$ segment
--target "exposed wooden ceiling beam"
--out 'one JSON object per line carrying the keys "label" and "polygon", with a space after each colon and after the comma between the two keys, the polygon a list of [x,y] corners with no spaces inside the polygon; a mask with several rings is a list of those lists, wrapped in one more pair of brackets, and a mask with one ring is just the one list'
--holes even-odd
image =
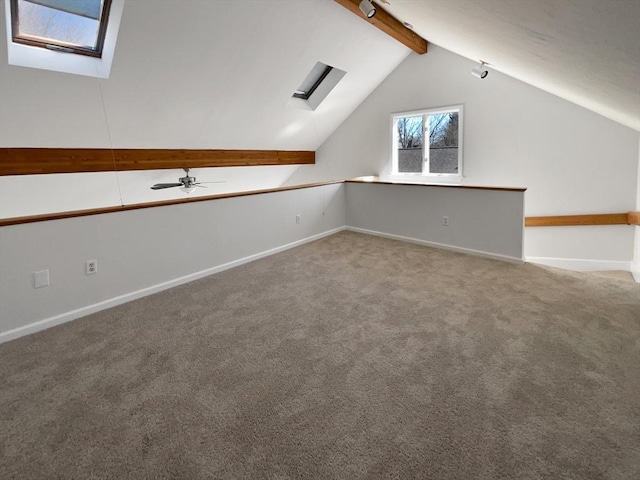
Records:
{"label": "exposed wooden ceiling beam", "polygon": [[50,148],[0,148],[0,176],[9,175],[19,175],[142,170],[245,166],[315,164],[315,152],[311,151],[240,150],[199,150],[177,149],[104,149]]}
{"label": "exposed wooden ceiling beam", "polygon": [[359,8],[360,0],[335,0],[336,2],[392,37],[406,46],[418,54],[423,54],[427,53],[427,41],[405,26],[399,21],[393,17],[378,5],[373,2],[377,10],[375,15],[371,19],[367,19],[363,13]]}

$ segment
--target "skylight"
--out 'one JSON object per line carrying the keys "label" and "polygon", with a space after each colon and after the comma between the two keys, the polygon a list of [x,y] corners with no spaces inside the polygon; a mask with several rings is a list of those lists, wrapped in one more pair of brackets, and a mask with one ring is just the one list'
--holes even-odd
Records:
{"label": "skylight", "polygon": [[102,57],[102,50],[107,29],[111,0],[11,0],[12,38],[13,42],[60,51],[96,57]]}
{"label": "skylight", "polygon": [[331,71],[334,67],[317,62],[298,89],[294,92],[293,97],[308,100],[318,87]]}
{"label": "skylight", "polygon": [[289,100],[288,105],[292,107],[310,110],[315,110],[344,76],[346,72],[321,62],[317,62],[300,85],[294,92]]}

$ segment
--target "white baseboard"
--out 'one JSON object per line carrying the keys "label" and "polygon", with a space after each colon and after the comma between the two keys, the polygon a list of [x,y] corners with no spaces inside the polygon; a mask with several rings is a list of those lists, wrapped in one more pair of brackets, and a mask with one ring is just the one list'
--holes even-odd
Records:
{"label": "white baseboard", "polygon": [[637,265],[632,262],[631,265],[631,272],[635,282],[640,283],[640,266]]}
{"label": "white baseboard", "polygon": [[632,265],[631,272],[631,273],[636,283],[640,283],[640,269],[638,268],[634,268]]}
{"label": "white baseboard", "polygon": [[346,227],[339,227],[300,240],[242,258],[165,282],[119,296],[94,304],[48,318],[4,332],[0,333],[0,344],[30,334],[89,315],[93,313],[123,304],[128,302],[217,273],[302,245],[342,231]]}
{"label": "white baseboard", "polygon": [[631,262],[627,261],[596,260],[586,259],[559,258],[549,257],[528,257],[525,258],[527,262],[576,271],[602,271],[615,270],[631,272]]}
{"label": "white baseboard", "polygon": [[521,264],[525,261],[522,258],[514,257],[482,251],[433,242],[423,240],[410,237],[407,237],[376,231],[358,228],[356,227],[346,226],[345,229],[350,231],[397,240],[403,241],[450,251],[488,258],[517,264]]}

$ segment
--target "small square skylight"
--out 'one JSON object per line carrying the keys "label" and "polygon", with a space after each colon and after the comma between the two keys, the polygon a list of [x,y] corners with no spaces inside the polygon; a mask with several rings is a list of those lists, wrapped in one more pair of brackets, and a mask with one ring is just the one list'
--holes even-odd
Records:
{"label": "small square skylight", "polygon": [[320,62],[317,62],[302,83],[298,89],[294,92],[293,97],[307,100],[314,92],[331,71],[333,67]]}
{"label": "small square skylight", "polygon": [[288,104],[295,108],[315,110],[344,76],[347,72],[321,62],[317,62],[300,85],[294,92]]}
{"label": "small square skylight", "polygon": [[14,42],[56,50],[98,57],[101,56],[109,10],[111,0],[11,0],[12,28],[12,38]]}

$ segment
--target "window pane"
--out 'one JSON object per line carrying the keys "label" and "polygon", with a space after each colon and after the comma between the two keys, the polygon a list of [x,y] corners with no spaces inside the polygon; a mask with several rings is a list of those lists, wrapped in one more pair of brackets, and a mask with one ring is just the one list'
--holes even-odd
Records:
{"label": "window pane", "polygon": [[[52,8],[27,0],[18,0],[18,36],[42,41],[46,43],[77,46],[97,50],[98,36],[100,24],[99,20],[71,12],[78,11],[72,8],[73,2],[66,1],[70,4],[67,12],[59,8]],[[102,7],[102,0],[97,0],[100,11]],[[88,4],[95,4],[96,0],[90,0]],[[55,6],[57,2],[48,2]],[[92,10],[96,10],[95,6]]]}
{"label": "window pane", "polygon": [[401,117],[396,119],[397,133],[397,143],[398,173],[421,173],[423,168],[423,115],[415,116]]}
{"label": "window pane", "polygon": [[445,113],[428,115],[429,129],[429,173],[440,174],[458,174],[458,112],[447,112]]}

